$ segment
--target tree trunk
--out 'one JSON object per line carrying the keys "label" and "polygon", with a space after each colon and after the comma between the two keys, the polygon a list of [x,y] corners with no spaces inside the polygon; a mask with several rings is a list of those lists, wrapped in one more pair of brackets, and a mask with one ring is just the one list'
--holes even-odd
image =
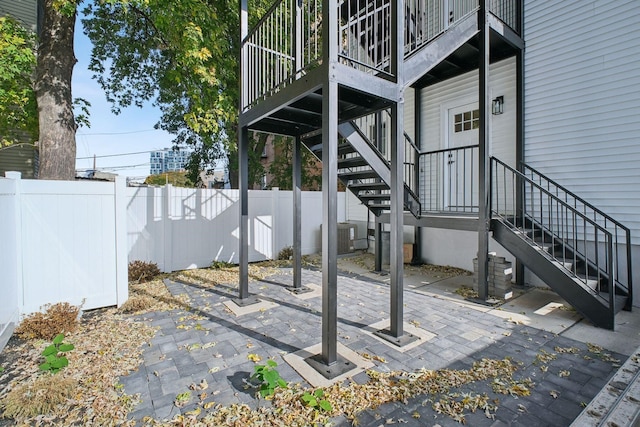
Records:
{"label": "tree trunk", "polygon": [[77,126],[74,119],[71,89],[71,77],[76,60],[73,49],[74,30],[76,16],[75,12],[68,16],[61,13],[53,6],[54,0],[41,0],[44,12],[39,42],[36,72],[36,93],[38,108],[40,137],[39,142],[39,179],[73,180],[75,176],[75,166],[76,148],[75,135]]}

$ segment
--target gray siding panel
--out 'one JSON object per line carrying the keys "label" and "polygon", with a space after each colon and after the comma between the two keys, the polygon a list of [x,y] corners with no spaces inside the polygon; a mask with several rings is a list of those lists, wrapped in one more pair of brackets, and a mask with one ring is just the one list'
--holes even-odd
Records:
{"label": "gray siding panel", "polygon": [[37,0],[0,0],[0,15],[9,15],[15,18],[19,21],[23,23],[26,28],[32,31],[36,31],[37,19]]}
{"label": "gray siding panel", "polygon": [[635,243],[640,244],[640,124],[637,114],[640,109],[640,9],[640,2],[615,0],[578,0],[552,1],[525,0],[525,94],[526,106],[525,129],[525,154],[527,163],[551,177],[633,229],[632,234]]}

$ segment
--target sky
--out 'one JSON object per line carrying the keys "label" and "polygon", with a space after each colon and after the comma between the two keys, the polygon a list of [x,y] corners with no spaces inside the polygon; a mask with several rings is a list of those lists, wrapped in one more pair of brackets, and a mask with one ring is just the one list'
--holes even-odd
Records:
{"label": "sky", "polygon": [[152,128],[160,116],[160,111],[149,104],[142,108],[132,107],[122,110],[118,116],[113,114],[102,90],[96,81],[91,78],[92,74],[88,69],[92,44],[83,32],[82,24],[79,17],[76,25],[75,38],[75,54],[78,60],[73,72],[72,87],[73,98],[82,98],[90,102],[90,128],[82,127],[78,129],[76,136],[77,154],[76,169],[80,170],[93,169],[93,156],[96,155],[96,168],[102,171],[115,173],[142,181],[149,173],[149,151],[171,148],[172,134]]}

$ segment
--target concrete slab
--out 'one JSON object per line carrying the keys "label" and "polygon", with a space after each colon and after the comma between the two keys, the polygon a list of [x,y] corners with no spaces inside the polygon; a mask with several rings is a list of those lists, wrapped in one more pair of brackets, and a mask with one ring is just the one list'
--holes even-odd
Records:
{"label": "concrete slab", "polygon": [[266,301],[262,300],[258,303],[249,305],[243,307],[230,300],[227,300],[222,303],[235,315],[239,316],[269,310],[279,306],[279,304],[271,301]]}
{"label": "concrete slab", "polygon": [[304,300],[312,299],[313,298],[322,296],[322,290],[321,286],[313,283],[309,283],[307,284],[303,284],[303,286],[308,288],[312,291],[298,294],[292,292],[291,295],[295,296],[297,299]]}
{"label": "concrete slab", "polygon": [[522,324],[557,334],[560,334],[582,319],[582,317],[568,306],[565,301],[552,291],[543,289],[533,289],[508,301],[496,309],[489,311],[490,314],[512,321],[518,324]]}
{"label": "concrete slab", "polygon": [[337,343],[337,352],[343,358],[354,364],[355,368],[333,379],[329,380],[308,364],[305,360],[310,357],[321,353],[322,349],[321,344],[317,344],[295,352],[283,356],[283,359],[305,380],[314,387],[327,387],[356,375],[374,366],[372,362],[365,359],[342,344]]}
{"label": "concrete slab", "polygon": [[609,350],[628,355],[633,354],[640,345],[640,309],[634,308],[633,312],[622,311],[617,314],[615,320],[615,330],[613,331],[595,327],[590,322],[585,319],[580,322],[575,324],[570,328],[562,333],[563,336],[583,342],[587,342],[598,345]]}

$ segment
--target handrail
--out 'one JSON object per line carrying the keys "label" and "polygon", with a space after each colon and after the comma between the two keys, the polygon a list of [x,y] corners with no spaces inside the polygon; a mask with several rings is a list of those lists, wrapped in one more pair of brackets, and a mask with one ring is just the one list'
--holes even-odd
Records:
{"label": "handrail", "polygon": [[288,0],[276,0],[270,7],[260,19],[256,23],[253,27],[250,28],[246,36],[241,40],[241,44],[245,44],[246,41],[257,32],[260,27],[273,15],[280,4]]}
{"label": "handrail", "polygon": [[[613,228],[612,235],[615,236],[615,246],[623,245],[626,246],[626,270],[627,281],[626,286],[629,297],[629,301],[632,301],[633,281],[631,243],[631,236],[630,229],[619,222],[595,206],[569,190],[565,188],[555,181],[527,164],[521,163],[521,167],[524,175],[528,171],[533,175],[538,177],[541,183],[543,179],[547,184],[548,189],[550,185],[555,188],[556,192],[560,191],[565,194],[565,201],[568,195],[574,202],[574,209],[578,209],[577,204],[581,205],[586,216],[586,208],[590,209],[593,214],[594,221],[598,221],[597,217],[600,217],[604,227],[607,229]],[[619,242],[619,229],[624,235],[624,242]],[[619,263],[615,265],[617,278],[620,274],[617,270]],[[617,284],[622,284],[618,280]]]}
{"label": "handrail", "polygon": [[529,170],[546,181],[562,191],[576,200],[586,207],[592,210],[596,213],[620,228],[628,232],[631,230],[601,210],[574,193],[567,189],[563,187],[552,179],[548,177],[532,167],[524,163],[520,163],[521,167],[525,170]]}
{"label": "handrail", "polygon": [[[515,169],[498,159],[491,157],[491,176],[492,184],[491,201],[492,213],[498,216],[515,227],[524,229],[527,220],[541,229],[540,234],[544,244],[546,235],[550,238],[552,246],[559,245],[564,260],[568,250],[575,266],[577,261],[584,260],[585,264],[584,276],[568,268],[562,263],[562,267],[590,288],[589,281],[591,276],[596,276],[596,283],[600,283],[600,279],[607,278],[609,284],[608,301],[610,309],[614,310],[616,287],[627,293],[629,305],[632,297],[632,279],[630,261],[630,240],[628,235],[626,241],[627,268],[626,281],[618,269],[621,251],[617,230],[627,231],[627,227],[615,225],[608,227],[586,213],[581,211],[559,195],[559,192],[570,193],[557,183],[553,183],[554,189],[549,188],[552,181],[548,179],[546,188],[542,181],[543,177],[540,173],[538,181]],[[522,192],[522,203],[516,208],[518,186]],[[511,194],[507,196],[507,177],[511,177]],[[601,298],[599,284],[592,291]],[[531,239],[535,245],[542,246],[535,242],[535,227]],[[531,206],[527,206],[528,197],[527,192],[531,195]],[[518,211],[522,213],[520,227],[518,223]],[[504,195],[500,194],[500,183],[504,188]],[[498,172],[498,166],[504,171],[501,177]],[[502,200],[504,212],[500,212]],[[556,259],[555,252],[549,255]],[[527,167],[528,170],[535,172],[533,168]],[[602,247],[604,255],[599,254]],[[535,208],[538,213],[530,210]],[[617,221],[610,219],[618,225]],[[514,200],[509,200],[510,195]]]}
{"label": "handrail", "polygon": [[514,169],[502,161],[492,156],[492,160],[499,164],[509,171],[515,175],[528,182],[542,192],[562,205],[573,211],[584,220],[594,226],[611,235],[611,233],[607,229],[573,207],[568,203],[564,201],[525,175],[518,171]]}

